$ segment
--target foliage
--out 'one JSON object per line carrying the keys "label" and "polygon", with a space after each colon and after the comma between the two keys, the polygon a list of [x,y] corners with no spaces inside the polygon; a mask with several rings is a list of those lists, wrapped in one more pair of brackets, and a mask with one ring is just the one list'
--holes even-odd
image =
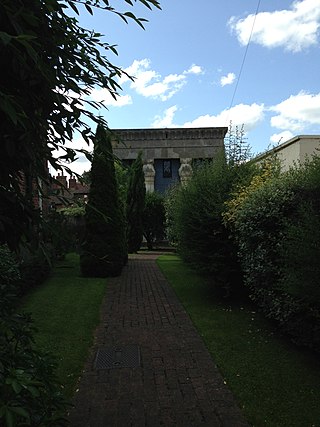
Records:
{"label": "foliage", "polygon": [[129,168],[121,164],[121,162],[116,160],[114,163],[115,167],[115,172],[117,184],[119,195],[121,205],[124,213],[126,212],[126,203],[128,188],[129,172]]}
{"label": "foliage", "polygon": [[42,222],[42,240],[48,248],[51,248],[51,253],[47,256],[48,258],[57,259],[63,258],[68,251],[69,250],[71,237],[67,231],[67,218],[63,214],[52,209]]}
{"label": "foliage", "polygon": [[90,187],[91,181],[91,177],[90,170],[88,171],[84,171],[82,175],[80,176],[79,177],[80,182],[86,185],[89,185]]}
{"label": "foliage", "polygon": [[250,166],[245,163],[232,165],[227,163],[222,152],[212,162],[208,162],[196,170],[186,187],[178,187],[174,193],[169,214],[172,223],[171,232],[177,240],[177,248],[183,259],[188,262],[200,272],[212,275],[215,281],[226,293],[235,292],[241,282],[241,272],[237,257],[237,245],[230,239],[229,232],[223,222],[222,215],[224,211],[226,202],[232,189],[239,181],[243,179],[250,170]]}
{"label": "foliage", "polygon": [[129,173],[129,177],[127,193],[126,215],[127,221],[127,230],[128,252],[130,253],[139,251],[143,238],[143,227],[142,218],[144,209],[146,193],[142,159],[142,155],[140,152],[132,165]]}
{"label": "foliage", "polygon": [[85,216],[86,226],[85,236],[81,251],[80,261],[82,274],[89,277],[103,277],[119,275],[126,260],[127,255],[125,237],[125,227],[123,213],[121,209],[117,187],[111,141],[111,135],[100,125],[98,125],[94,142],[94,149],[91,173],[91,184],[88,202],[86,206],[86,212]]}
{"label": "foliage", "polygon": [[21,295],[25,294],[30,291],[30,289],[43,283],[45,279],[49,276],[51,270],[51,266],[50,259],[46,258],[41,250],[28,255],[23,258],[20,263],[19,266],[21,277],[19,293]]}
{"label": "foliage", "polygon": [[242,299],[233,301],[221,299],[207,285],[206,281],[187,265],[182,262],[180,258],[173,255],[164,255],[158,258],[157,262],[190,316],[224,378],[227,385],[231,390],[250,425],[255,426],[299,427],[304,426],[318,426],[320,418],[320,390],[319,386],[320,376],[319,358],[316,354],[297,347],[279,334],[277,325],[267,320],[249,301]]}
{"label": "foliage", "polygon": [[280,164],[276,157],[271,157],[264,160],[262,163],[258,165],[253,162],[251,165],[252,176],[251,181],[237,185],[233,191],[232,191],[230,199],[227,200],[225,204],[225,210],[223,213],[223,217],[226,224],[231,228],[236,220],[237,214],[251,193],[255,192],[258,188],[262,187],[264,183],[273,178],[279,176],[280,170]]}
{"label": "foliage", "polygon": [[280,255],[282,262],[282,269],[281,288],[285,289],[292,296],[297,297],[307,302],[316,302],[320,305],[320,266],[319,262],[320,250],[319,246],[320,238],[320,226],[319,205],[320,199],[318,195],[314,194],[312,200],[302,200],[297,209],[293,217],[285,225],[284,233],[286,237],[281,244]]}
{"label": "foliage", "polygon": [[81,217],[85,215],[85,201],[82,199],[78,199],[75,203],[70,206],[62,208],[59,212],[60,213],[67,217]]}
{"label": "foliage", "polygon": [[[124,72],[110,61],[109,54],[117,54],[115,46],[103,41],[101,34],[81,27],[77,19],[78,7],[84,7],[88,13],[93,14],[93,9],[98,8],[117,15],[126,22],[132,20],[143,27],[145,19],[136,17],[132,12],[121,12],[112,7],[108,1],[100,0],[87,0],[83,2],[72,0],[2,0],[0,7],[1,26],[0,39],[0,53],[2,58],[6,58],[6,66],[1,69],[0,96],[0,120],[1,126],[0,139],[2,150],[0,162],[0,191],[1,205],[0,242],[7,242],[13,248],[17,247],[23,235],[30,226],[30,222],[36,221],[32,204],[32,193],[34,185],[41,191],[40,181],[47,181],[47,162],[56,169],[66,167],[76,156],[76,149],[68,147],[67,143],[72,142],[75,132],[79,132],[88,143],[93,137],[90,128],[92,123],[107,124],[98,114],[99,104],[89,99],[91,91],[98,87],[106,89],[115,99],[120,87],[117,80]],[[148,8],[160,8],[158,0],[136,0]],[[133,7],[135,3],[125,0],[125,5]],[[56,152],[64,153],[58,157],[54,156]]]}
{"label": "foliage", "polygon": [[44,427],[49,425],[59,427],[67,424],[61,415],[66,410],[66,402],[61,393],[61,388],[55,377],[55,363],[50,356],[35,349],[33,343],[33,329],[30,315],[16,313],[17,294],[19,282],[19,272],[14,259],[6,247],[0,246],[0,290],[1,294],[0,305],[0,424],[8,427],[26,425],[37,427]]}
{"label": "foliage", "polygon": [[244,128],[244,124],[241,127],[237,126],[233,127],[232,121],[230,121],[229,128],[227,134],[226,134],[224,143],[226,155],[226,159],[227,163],[231,165],[240,164],[248,161],[251,157],[251,147],[246,141]]}
{"label": "foliage", "polygon": [[252,191],[237,211],[234,226],[235,235],[239,245],[239,253],[244,274],[245,284],[250,288],[251,297],[259,306],[267,316],[278,321],[283,330],[290,333],[295,342],[310,346],[319,351],[320,347],[320,300],[319,285],[320,273],[318,262],[320,251],[319,246],[320,168],[320,158],[315,158],[306,165],[294,168],[287,172],[268,180],[261,186]]}
{"label": "foliage", "polygon": [[160,194],[156,192],[146,192],[145,205],[142,218],[143,226],[143,233],[145,238],[147,242],[148,249],[151,250],[153,249],[153,244],[155,240],[163,240],[165,236],[165,223],[166,219],[165,216],[164,197]]}

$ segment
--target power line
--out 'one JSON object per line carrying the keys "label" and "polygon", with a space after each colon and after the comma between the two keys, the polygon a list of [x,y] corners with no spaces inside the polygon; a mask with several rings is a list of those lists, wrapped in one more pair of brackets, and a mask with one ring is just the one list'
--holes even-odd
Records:
{"label": "power line", "polygon": [[255,24],[257,15],[260,7],[261,0],[258,0],[258,2],[254,17],[250,34],[246,47],[241,65],[239,73],[235,87],[231,101],[228,111],[228,122],[229,120],[230,109],[232,108],[235,97],[238,87],[239,83],[242,73],[245,62],[247,56],[248,50],[251,40]]}

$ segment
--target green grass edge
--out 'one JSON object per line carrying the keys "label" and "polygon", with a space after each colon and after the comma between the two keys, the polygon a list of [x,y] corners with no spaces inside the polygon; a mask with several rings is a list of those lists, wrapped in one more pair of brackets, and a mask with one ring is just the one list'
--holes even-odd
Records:
{"label": "green grass edge", "polygon": [[100,321],[100,309],[107,284],[107,279],[85,278],[80,276],[79,263],[79,256],[75,254],[67,254],[66,258],[55,266],[50,277],[40,286],[36,288],[23,299],[20,309],[31,314],[36,329],[35,338],[35,343],[41,350],[49,352],[54,355],[57,361],[57,376],[64,388],[65,395],[69,400],[73,396],[77,382],[80,376],[91,347],[93,343],[94,331]]}
{"label": "green grass edge", "polygon": [[188,313],[232,392],[249,423],[253,426],[292,427],[310,427],[320,426],[320,373],[319,358],[311,352],[297,347],[278,334],[275,325],[267,320],[249,304],[241,303],[230,304],[226,301],[216,297],[204,279],[183,263],[177,255],[162,255],[156,261]]}

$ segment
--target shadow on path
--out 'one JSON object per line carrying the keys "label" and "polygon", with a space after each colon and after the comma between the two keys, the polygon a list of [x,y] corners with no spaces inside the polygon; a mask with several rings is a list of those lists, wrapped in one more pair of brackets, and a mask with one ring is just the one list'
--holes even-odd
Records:
{"label": "shadow on path", "polygon": [[107,291],[101,309],[101,322],[96,331],[94,344],[87,362],[73,402],[75,406],[69,417],[71,427],[106,427],[121,426],[125,427],[190,426],[220,426],[233,427],[248,426],[241,413],[232,395],[226,386],[206,347],[187,314],[155,262],[160,253],[144,253],[131,256],[120,277],[108,279]]}

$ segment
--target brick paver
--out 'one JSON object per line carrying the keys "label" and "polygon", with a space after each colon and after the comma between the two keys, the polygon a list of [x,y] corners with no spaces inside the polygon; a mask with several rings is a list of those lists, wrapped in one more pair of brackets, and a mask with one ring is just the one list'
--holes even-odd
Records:
{"label": "brick paver", "polygon": [[[248,426],[196,329],[155,262],[156,255],[138,255],[130,258],[120,277],[108,280],[107,292],[102,307],[101,322],[96,331],[95,342],[79,383],[79,389],[75,396],[73,409],[70,414],[71,427],[111,427],[116,426],[131,427],[184,426],[233,427]],[[127,368],[95,369],[94,362],[98,348],[108,346],[124,346],[130,344],[139,345],[141,359],[139,367]]]}

